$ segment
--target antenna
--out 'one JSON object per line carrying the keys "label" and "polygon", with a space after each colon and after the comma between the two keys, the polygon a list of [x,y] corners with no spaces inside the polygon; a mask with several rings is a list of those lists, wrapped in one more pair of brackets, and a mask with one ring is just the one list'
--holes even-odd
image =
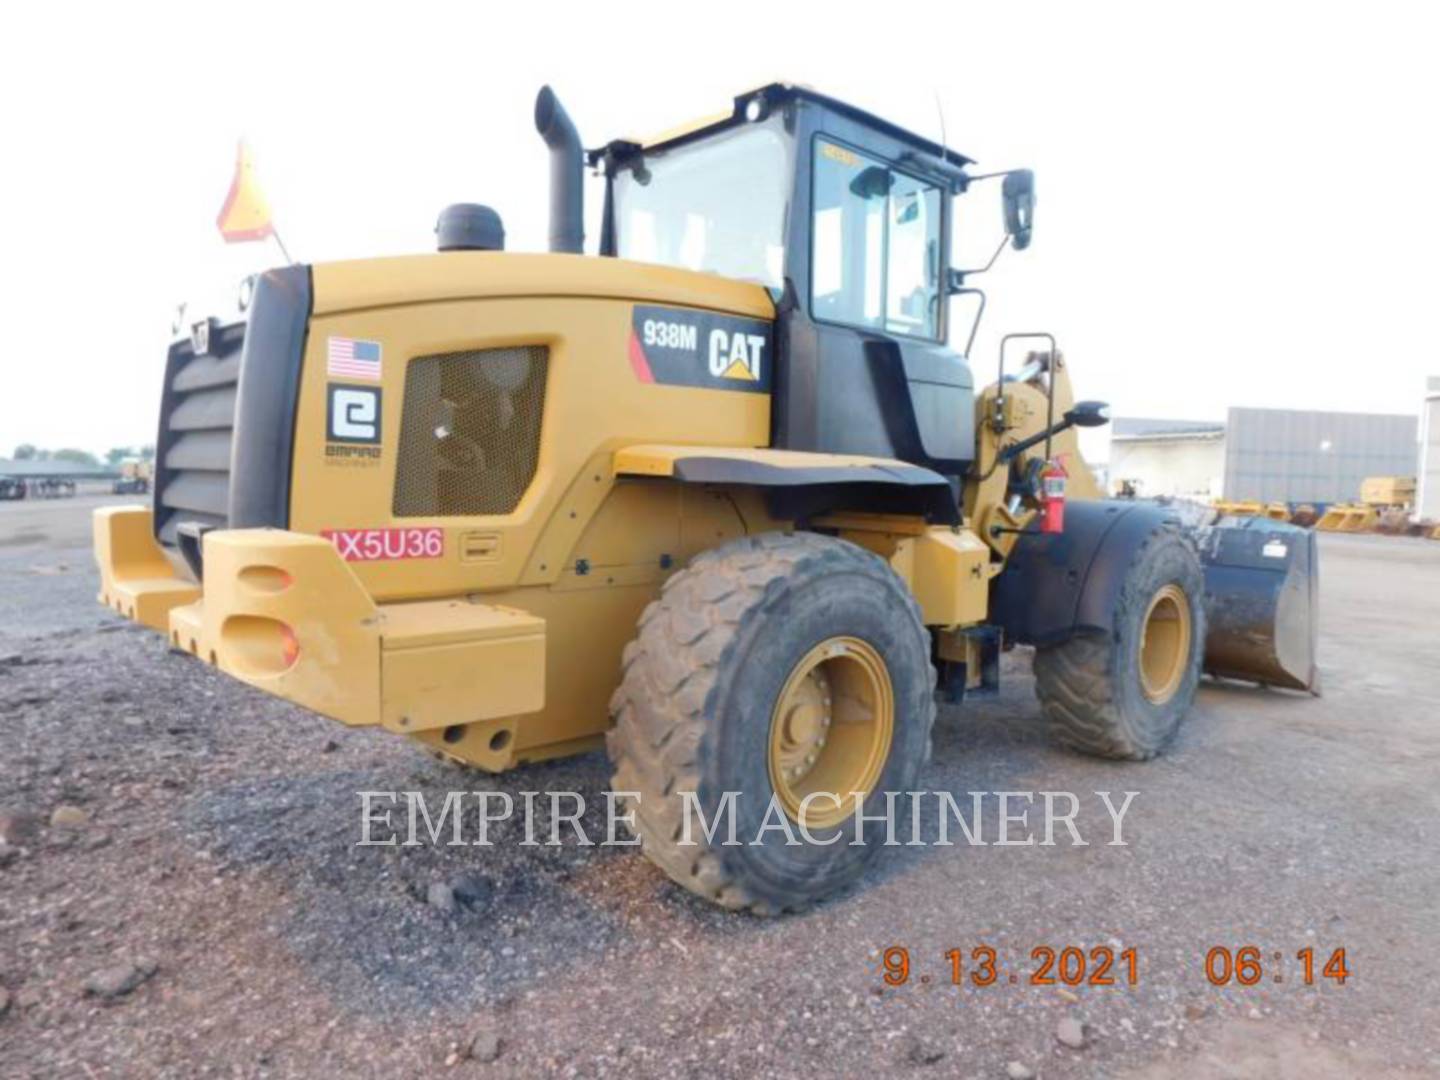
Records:
{"label": "antenna", "polygon": [[942,152],[941,156],[942,162],[948,158],[948,148],[945,118],[942,98],[938,88],[932,88],[940,126],[940,144]]}

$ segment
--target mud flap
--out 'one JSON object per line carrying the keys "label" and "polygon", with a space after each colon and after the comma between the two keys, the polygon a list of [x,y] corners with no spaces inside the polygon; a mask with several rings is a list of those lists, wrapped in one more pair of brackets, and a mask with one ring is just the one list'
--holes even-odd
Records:
{"label": "mud flap", "polygon": [[1318,563],[1314,532],[1261,517],[1222,517],[1213,524],[1191,528],[1205,571],[1207,634],[1202,670],[1212,675],[1319,693],[1319,674],[1316,666]]}

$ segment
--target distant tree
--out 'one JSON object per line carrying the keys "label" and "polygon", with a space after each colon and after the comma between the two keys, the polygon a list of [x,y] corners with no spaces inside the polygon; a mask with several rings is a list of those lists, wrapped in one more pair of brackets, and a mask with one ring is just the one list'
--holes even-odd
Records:
{"label": "distant tree", "polygon": [[99,468],[99,461],[94,454],[87,451],[74,448],[64,448],[53,452],[53,460],[73,463],[91,467]]}
{"label": "distant tree", "polygon": [[145,445],[140,448],[139,456],[142,460],[148,462],[153,462],[156,454],[156,449],[154,445]]}
{"label": "distant tree", "polygon": [[135,452],[133,448],[129,447],[114,447],[107,451],[105,458],[107,464],[113,466],[119,464],[128,457],[134,456]]}
{"label": "distant tree", "polygon": [[16,447],[13,454],[14,460],[34,460],[37,456],[37,448],[32,444],[26,443]]}

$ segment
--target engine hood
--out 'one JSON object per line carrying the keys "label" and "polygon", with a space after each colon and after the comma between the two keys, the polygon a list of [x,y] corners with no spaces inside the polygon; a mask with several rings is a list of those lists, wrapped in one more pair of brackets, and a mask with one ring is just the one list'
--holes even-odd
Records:
{"label": "engine hood", "polygon": [[597,256],[471,251],[443,253],[314,264],[313,269],[313,313],[318,316],[356,310],[430,302],[498,297],[589,297],[686,306],[773,320],[775,304],[762,285],[658,265]]}

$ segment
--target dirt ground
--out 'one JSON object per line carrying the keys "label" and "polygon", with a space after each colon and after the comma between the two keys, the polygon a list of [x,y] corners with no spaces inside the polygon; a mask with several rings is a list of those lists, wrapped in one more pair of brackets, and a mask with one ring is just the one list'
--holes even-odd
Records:
{"label": "dirt ground", "polygon": [[[359,790],[421,789],[436,807],[448,789],[577,790],[598,806],[609,775],[600,754],[488,778],[436,762],[415,745],[380,732],[348,731],[226,679],[96,606],[87,512],[104,498],[0,506],[0,830],[14,835],[0,853],[0,1076],[631,1076],[1320,1077],[1440,1075],[1440,709],[1440,543],[1381,537],[1321,537],[1323,699],[1210,683],[1170,753],[1144,766],[1086,760],[1047,743],[1024,657],[1016,654],[1000,701],[943,711],[923,788],[953,791],[1076,791],[1087,846],[898,847],[881,853],[859,888],[805,915],[769,920],[722,913],[672,886],[631,847],[519,847],[513,836],[491,849],[359,847]],[[1137,986],[1029,986],[1034,947],[1136,949]],[[1204,968],[1209,949],[1258,946],[1266,968],[1257,986],[1210,986]],[[994,947],[1001,975],[992,986],[950,985],[946,951]],[[1322,961],[1343,946],[1351,977],[1304,986],[1295,952],[1308,946]],[[1119,848],[1094,792],[1137,790]],[[881,981],[880,953],[893,945],[910,950],[911,981],[893,989]],[[433,884],[452,886],[453,910],[430,901]],[[1062,1044],[1068,1020],[1081,1024],[1081,1048]]]}

